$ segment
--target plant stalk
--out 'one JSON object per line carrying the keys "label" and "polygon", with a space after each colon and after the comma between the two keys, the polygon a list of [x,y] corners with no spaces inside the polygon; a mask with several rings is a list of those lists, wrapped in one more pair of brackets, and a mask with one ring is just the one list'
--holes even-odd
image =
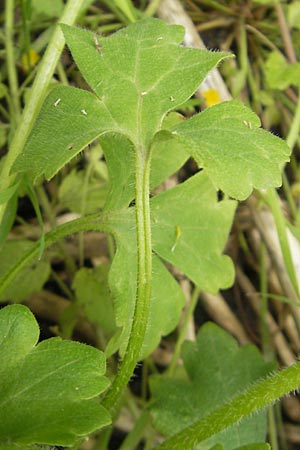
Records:
{"label": "plant stalk", "polygon": [[[10,174],[11,169],[16,159],[23,150],[26,141],[33,126],[38,113],[41,107],[48,90],[48,87],[65,43],[64,37],[59,25],[57,25],[39,67],[35,80],[31,89],[31,93],[27,102],[10,146],[9,151],[4,161],[0,179],[0,191],[3,191],[13,184],[16,178],[16,174]],[[72,25],[75,21],[85,0],[68,0],[63,13],[60,19],[60,22]],[[0,204],[0,223],[2,220],[5,212],[6,204]],[[13,4],[13,0],[7,0],[7,7],[10,12]],[[12,53],[9,50],[7,57]]]}
{"label": "plant stalk", "polygon": [[[101,231],[111,233],[111,230],[109,224],[109,220],[106,215],[99,213],[73,220],[57,227],[45,234],[44,249],[49,247],[65,237],[69,235],[83,231]],[[11,283],[20,271],[35,259],[39,255],[40,247],[40,242],[36,241],[15,263],[0,279],[0,293],[2,293],[7,286]]]}
{"label": "plant stalk", "polygon": [[16,126],[19,120],[21,108],[20,104],[18,82],[15,57],[14,52],[13,38],[14,32],[14,0],[6,0],[5,9],[5,45],[6,49],[7,69],[10,92],[11,101],[10,116],[13,127]]}
{"label": "plant stalk", "polygon": [[273,403],[283,396],[294,390],[298,389],[300,385],[300,362],[297,363],[258,382],[241,394],[237,396],[232,400],[201,419],[192,424],[154,448],[153,450],[188,450],[195,447],[199,443],[224,430],[248,416],[260,410]]}
{"label": "plant stalk", "polygon": [[140,355],[148,320],[150,304],[152,272],[152,252],[151,233],[149,188],[150,166],[151,154],[138,147],[136,153],[136,222],[137,244],[137,286],[135,308],[131,331],[126,351],[117,374],[108,393],[102,402],[103,406],[109,410],[113,419],[117,416],[119,410],[122,394],[130,379],[139,360]]}

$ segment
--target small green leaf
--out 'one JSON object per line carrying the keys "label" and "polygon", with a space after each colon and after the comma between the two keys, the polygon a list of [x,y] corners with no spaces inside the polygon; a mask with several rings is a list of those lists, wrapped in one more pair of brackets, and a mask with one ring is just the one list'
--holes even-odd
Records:
{"label": "small green leaf", "polygon": [[[183,347],[182,355],[187,376],[173,379],[159,375],[151,378],[150,385],[153,398],[151,405],[155,428],[164,435],[170,436],[205,416],[228,401],[259,378],[267,374],[271,369],[270,365],[266,364],[256,348],[252,345],[239,348],[235,340],[215,324],[207,323],[199,330],[196,343],[186,342]],[[200,444],[196,448],[200,450],[206,450],[217,444],[223,445],[225,450],[232,450],[242,445],[248,445],[265,439],[266,421],[265,413],[261,413],[244,420],[240,423]]]}
{"label": "small green leaf", "polygon": [[36,21],[43,19],[51,19],[55,17],[60,17],[64,7],[63,1],[61,0],[44,0],[41,4],[40,0],[31,0],[32,15],[31,20]]}
{"label": "small green leaf", "polygon": [[267,83],[271,88],[283,90],[287,88],[292,85],[299,86],[300,74],[300,62],[292,63],[288,63],[284,57],[278,52],[274,51],[275,52],[271,52],[265,64],[264,68],[265,76]]}
{"label": "small green leaf", "polygon": [[286,5],[287,9],[287,18],[289,26],[293,28],[300,29],[300,3],[297,1],[295,1],[290,4]]}
{"label": "small green leaf", "polygon": [[113,308],[110,295],[108,288],[108,280],[109,264],[101,264],[100,266],[93,268],[82,268],[76,272],[72,285],[76,295],[76,304],[81,307],[81,308],[90,322],[99,325],[105,333],[110,334],[116,330]]}
{"label": "small green leaf", "polygon": [[73,212],[89,214],[95,212],[103,207],[107,192],[107,183],[97,177],[92,177],[88,180],[86,180],[86,175],[85,171],[73,169],[63,180],[60,185],[58,194],[59,196],[60,206],[62,209],[67,208]]}
{"label": "small green leaf", "polygon": [[110,419],[107,412],[94,398],[108,387],[108,380],[103,377],[105,370],[105,359],[103,354],[95,348],[75,342],[52,338],[37,344],[39,333],[39,327],[33,315],[27,307],[20,305],[10,305],[0,310],[0,356],[1,360],[0,375],[0,444],[5,447],[6,443],[23,444],[35,443],[61,445],[73,445],[79,436],[83,436],[110,423]]}
{"label": "small green leaf", "polygon": [[197,285],[203,290],[215,293],[218,289],[228,287],[232,284],[234,275],[233,264],[229,257],[221,254],[225,245],[232,222],[236,205],[235,201],[226,201],[218,202],[215,190],[205,173],[201,172],[179,185],[153,198],[151,202],[153,248],[158,255],[179,268]]}
{"label": "small green leaf", "polygon": [[290,150],[286,143],[277,137],[259,127],[260,123],[259,118],[250,110],[238,101],[228,101],[208,108],[201,113],[179,124],[173,131],[190,146],[190,152],[200,167],[204,169],[216,187],[234,198],[242,200],[249,196],[253,188],[264,189],[281,185],[281,172],[282,164],[289,160]]}
{"label": "small green leaf", "polygon": [[15,193],[20,185],[21,181],[19,181],[10,187],[0,193],[0,204],[2,204],[8,202]]}
{"label": "small green leaf", "polygon": [[[24,301],[31,293],[40,291],[50,275],[50,265],[48,261],[42,260],[43,261],[38,261],[22,270],[15,279],[0,295],[0,302],[7,301],[18,303]],[[9,240],[3,244],[3,246],[0,251],[1,266],[0,267],[0,277],[5,274],[8,270],[34,243],[29,241],[21,240]]]}

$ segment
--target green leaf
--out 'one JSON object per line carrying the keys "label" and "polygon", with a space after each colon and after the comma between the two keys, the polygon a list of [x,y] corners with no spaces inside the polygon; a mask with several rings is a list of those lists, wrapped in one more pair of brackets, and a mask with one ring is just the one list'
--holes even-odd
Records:
{"label": "green leaf", "polygon": [[259,118],[250,110],[238,101],[228,101],[208,108],[201,113],[179,124],[173,132],[190,145],[190,152],[200,167],[204,169],[216,187],[232,197],[242,200],[249,196],[253,188],[264,189],[281,185],[281,168],[283,163],[289,160],[290,149],[284,141],[260,128]]}
{"label": "green leaf", "polygon": [[20,179],[19,181],[12,186],[8,188],[0,193],[0,204],[7,203],[16,192],[20,185],[21,181]]}
{"label": "green leaf", "polygon": [[31,19],[34,21],[36,20],[37,21],[43,19],[47,19],[56,17],[60,17],[61,14],[63,10],[64,5],[62,0],[44,0],[41,4],[40,0],[31,0],[30,3],[31,3],[32,11],[32,15]]}
{"label": "green leaf", "polygon": [[[121,135],[106,135],[101,138],[101,145],[104,153],[108,168],[110,184],[108,196],[105,205],[105,210],[116,209],[122,208],[128,206],[135,196],[135,179],[134,148],[128,139]],[[162,131],[156,134],[152,146],[151,172],[150,175],[150,188],[153,189],[166,179],[173,174],[185,163],[189,156],[186,147],[173,135],[167,131]]]}
{"label": "green leaf", "polygon": [[108,280],[109,264],[101,264],[100,266],[93,268],[82,268],[76,272],[72,285],[76,295],[76,304],[81,307],[81,308],[90,322],[96,324],[102,328],[105,333],[110,334],[116,330],[113,308],[108,287]]}
{"label": "green leaf", "polygon": [[188,99],[195,91],[208,72],[219,62],[231,54],[225,53],[215,53],[197,49],[184,48],[179,45],[183,39],[184,33],[184,28],[177,25],[168,25],[159,19],[147,19],[132,24],[108,37],[98,36],[86,30],[62,25],[65,38],[77,65],[86,80],[124,134],[137,146],[148,147],[156,131],[160,129],[162,120],[165,114],[178,106]]}
{"label": "green leaf", "polygon": [[13,171],[28,172],[34,180],[43,175],[48,179],[52,178],[56,173],[61,168],[90,143],[103,133],[116,128],[114,121],[103,103],[94,95],[90,92],[67,86],[56,86],[50,93],[42,106],[40,114],[21,155],[17,159],[13,167]]}
{"label": "green leaf", "polygon": [[21,305],[10,305],[0,310],[0,356],[2,364],[0,370],[0,444],[11,443],[18,443],[22,444],[35,443],[61,445],[73,445],[79,436],[83,436],[110,423],[110,419],[107,412],[94,398],[108,387],[108,380],[103,377],[105,370],[105,359],[103,354],[95,348],[75,342],[52,338],[37,344],[39,333],[38,324],[29,309]]}
{"label": "green leaf", "polygon": [[221,254],[225,245],[231,226],[236,205],[235,201],[226,201],[218,202],[216,193],[214,188],[204,172],[200,172],[183,183],[153,198],[151,204],[153,247],[158,255],[179,268],[197,285],[203,290],[215,293],[218,289],[228,287],[232,284],[234,275],[233,264],[229,257]]}
{"label": "green leaf", "polygon": [[12,227],[15,220],[18,204],[18,200],[17,195],[14,195],[9,201],[5,210],[5,212],[1,222],[0,233],[0,252],[1,254],[1,250],[3,243],[4,243],[7,236]]}
{"label": "green leaf", "polygon": [[97,177],[92,177],[87,181],[85,171],[73,169],[63,180],[59,187],[58,195],[59,195],[60,206],[62,209],[67,208],[73,212],[90,214],[102,208],[104,204],[107,192],[107,186],[105,182]]}
{"label": "green leaf", "polygon": [[[38,261],[33,264],[25,268],[18,274],[13,283],[10,284],[0,295],[0,302],[7,301],[15,302],[16,303],[24,301],[31,293],[40,291],[50,275],[50,265],[48,261]],[[3,246],[0,251],[0,258],[1,262],[0,269],[0,279],[9,269],[30,247],[34,245],[32,242],[23,240],[9,240],[3,244]]]}
{"label": "green leaf", "polygon": [[300,5],[298,1],[294,1],[293,3],[286,5],[287,9],[287,18],[289,26],[292,28],[300,29]]}
{"label": "green leaf", "polygon": [[22,153],[17,159],[12,171],[29,172],[34,180],[43,175],[49,179],[88,144],[104,133],[120,133],[127,137],[139,150],[149,147],[155,133],[161,129],[163,119],[167,112],[177,107],[190,97],[210,70],[220,61],[231,55],[224,53],[215,53],[204,50],[184,48],[179,45],[184,36],[184,29],[180,26],[169,25],[157,19],[148,19],[136,23],[108,37],[97,36],[89,31],[62,25],[67,43],[79,68],[96,95],[86,91],[66,86],[58,86],[51,91],[42,108],[39,117]]}
{"label": "green leaf", "polygon": [[[182,354],[186,375],[176,379],[172,379],[160,375],[151,377],[150,384],[153,399],[150,407],[154,418],[154,426],[158,431],[167,436],[172,435],[210,413],[218,407],[224,404],[256,380],[270,372],[271,366],[266,364],[256,348],[252,345],[239,348],[235,340],[220,328],[212,323],[207,323],[199,330],[196,343],[188,342],[184,344]],[[242,445],[248,445],[265,439],[266,421],[265,413],[261,413],[244,420],[240,423],[198,445],[197,449],[206,450],[217,444],[223,445],[225,450],[232,450]]]}
{"label": "green leaf", "polygon": [[[109,353],[119,348],[122,356],[126,348],[131,328],[132,319],[134,314],[136,283],[136,262],[137,254],[133,209],[121,212],[115,212],[115,221],[112,216],[111,223],[117,244],[117,250],[114,258],[109,276],[110,287],[112,292],[117,326],[122,328],[122,333],[118,332],[116,337],[110,347]],[[159,343],[161,336],[169,334],[178,324],[185,301],[183,294],[177,282],[158,258],[153,256],[153,280],[149,318],[140,358],[143,359],[153,351]],[[124,271],[124,266],[128,269]]]}
{"label": "green leaf", "polygon": [[265,64],[264,69],[265,76],[267,83],[270,87],[274,89],[278,89],[282,90],[287,88],[292,85],[299,86],[300,74],[300,62],[292,63],[288,63],[284,57],[278,52],[274,51],[275,52],[271,52]]}

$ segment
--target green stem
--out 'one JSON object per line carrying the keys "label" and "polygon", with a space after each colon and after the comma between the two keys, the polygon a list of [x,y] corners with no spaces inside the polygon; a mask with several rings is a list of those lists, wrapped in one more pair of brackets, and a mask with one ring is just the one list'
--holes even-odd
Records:
{"label": "green stem", "polygon": [[10,115],[13,126],[17,124],[19,120],[21,108],[20,104],[18,82],[14,52],[13,38],[14,34],[14,0],[6,0],[5,15],[5,42],[6,52],[7,68],[11,99],[11,107]]}
{"label": "green stem", "polygon": [[203,418],[197,421],[192,425],[187,427],[164,442],[160,445],[156,446],[153,450],[188,450],[195,447],[197,444],[222,431],[246,417],[260,410],[273,403],[283,396],[294,390],[298,389],[300,385],[300,362],[299,362],[261,381],[259,381],[244,392],[236,397],[232,400]]}
{"label": "green stem", "polygon": [[275,223],[278,237],[282,254],[286,269],[295,292],[299,299],[299,290],[294,264],[292,259],[290,245],[288,239],[286,227],[285,218],[283,214],[279,197],[275,189],[270,189],[263,193],[262,196],[271,209],[272,213]]}
{"label": "green stem", "polygon": [[292,150],[299,136],[300,128],[300,89],[299,87],[298,94],[298,99],[296,109],[294,113],[292,124],[289,131],[288,135],[286,139],[287,144]]}
{"label": "green stem", "polygon": [[[15,174],[11,175],[10,173],[13,163],[22,151],[45,97],[54,71],[65,43],[63,34],[58,24],[55,29],[37,73],[37,75],[31,90],[30,96],[23,111],[22,120],[20,120],[17,128],[11,143],[9,151],[5,158],[1,174],[0,183],[0,191],[4,190],[12,184],[16,178]],[[69,0],[66,5],[63,13],[60,19],[60,22],[72,25],[74,22],[85,0]],[[7,7],[9,14],[9,24],[10,24],[13,6],[13,0],[7,0]],[[1,222],[7,205],[3,203],[0,207],[0,222]],[[12,55],[12,50],[9,49],[7,56]]]}
{"label": "green stem", "polygon": [[118,413],[121,400],[121,396],[131,377],[139,359],[149,316],[152,272],[152,255],[151,232],[149,192],[150,162],[151,156],[150,152],[146,152],[139,146],[136,152],[136,222],[137,244],[137,286],[135,308],[131,331],[126,351],[118,372],[113,382],[111,387],[103,401],[103,406],[109,410],[114,419]]}
{"label": "green stem", "polygon": [[[80,218],[66,223],[55,228],[46,234],[45,237],[44,248],[47,248],[68,235],[82,231],[102,231],[110,233],[111,231],[107,216],[100,213],[95,214]],[[34,260],[39,255],[40,247],[39,240],[35,244],[19,258],[0,279],[0,294],[11,283],[20,271]]]}
{"label": "green stem", "polygon": [[145,410],[141,415],[136,422],[134,427],[126,437],[122,443],[121,448],[120,446],[119,450],[134,450],[142,439],[148,426],[149,426],[150,419],[150,415],[149,411]]}
{"label": "green stem", "polygon": [[186,332],[191,318],[193,314],[198,301],[199,289],[195,288],[189,303],[188,308],[185,315],[183,324],[180,330],[180,333],[176,343],[173,355],[171,362],[167,371],[167,375],[171,377],[174,373],[175,368],[181,352],[182,345],[186,337]]}

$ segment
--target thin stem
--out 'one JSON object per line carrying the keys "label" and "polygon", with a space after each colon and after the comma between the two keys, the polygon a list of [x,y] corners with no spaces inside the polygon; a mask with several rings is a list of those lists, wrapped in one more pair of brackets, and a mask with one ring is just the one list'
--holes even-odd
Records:
{"label": "thin stem", "polygon": [[[37,75],[31,90],[30,96],[27,102],[22,116],[11,143],[9,151],[4,161],[0,179],[0,191],[4,190],[12,184],[16,178],[15,174],[11,175],[10,173],[13,163],[22,151],[45,97],[54,71],[65,43],[63,33],[57,24],[39,68]],[[60,22],[72,25],[84,3],[84,0],[69,0],[66,5],[63,13],[60,19]],[[13,5],[13,0],[7,0],[7,6],[9,14],[9,24],[11,20]],[[3,203],[0,207],[0,222],[1,222],[7,205]],[[7,56],[12,55],[12,50],[10,49]]]}
{"label": "thin stem", "polygon": [[284,44],[286,53],[288,58],[291,63],[295,63],[297,60],[296,55],[294,50],[290,33],[289,29],[284,13],[282,6],[279,3],[274,5],[275,9],[278,19],[279,27]]}
{"label": "thin stem", "polygon": [[114,419],[118,413],[121,400],[121,396],[131,377],[139,359],[149,316],[152,273],[152,255],[151,232],[149,192],[150,162],[151,157],[150,152],[146,152],[141,148],[137,148],[136,155],[136,222],[137,244],[137,285],[135,309],[130,335],[126,351],[118,372],[112,384],[111,388],[102,403],[110,412]]}
{"label": "thin stem", "polygon": [[294,113],[292,124],[289,131],[288,135],[286,139],[287,144],[292,150],[299,136],[300,128],[300,89],[299,87],[298,94],[298,99],[296,109]]}
{"label": "thin stem", "polygon": [[150,421],[150,415],[149,411],[145,410],[141,415],[136,422],[134,427],[126,437],[122,443],[121,448],[120,446],[119,450],[131,450],[135,449],[143,437],[148,426]]}
{"label": "thin stem", "polygon": [[[101,213],[97,213],[95,214],[80,218],[66,223],[55,228],[46,234],[45,237],[44,248],[47,248],[68,235],[82,231],[102,231],[110,233],[111,231],[107,216]],[[0,294],[11,283],[19,272],[30,263],[39,255],[40,247],[39,241],[37,241],[31,248],[22,255],[0,279]]]}
{"label": "thin stem", "polygon": [[294,264],[292,259],[290,245],[289,243],[286,229],[285,218],[283,214],[279,197],[275,189],[269,189],[266,193],[262,194],[262,196],[271,209],[273,217],[275,222],[276,228],[284,263],[292,285],[296,294],[299,300],[299,290]]}
{"label": "thin stem", "polygon": [[187,328],[190,320],[194,312],[195,308],[197,304],[199,293],[199,289],[195,288],[192,294],[190,302],[184,318],[184,321],[179,334],[175,347],[172,359],[167,372],[168,376],[173,376],[175,368],[181,352],[182,345],[185,339],[186,335]]}
{"label": "thin stem", "polygon": [[7,68],[11,99],[11,108],[10,115],[12,124],[15,125],[18,123],[20,115],[21,109],[19,95],[18,81],[16,67],[14,52],[13,38],[14,34],[14,0],[6,0],[5,17],[5,42],[6,52]]}
{"label": "thin stem", "polygon": [[187,427],[164,442],[160,445],[156,446],[153,450],[188,450],[195,447],[199,443],[224,430],[248,416],[262,409],[278,400],[281,397],[299,388],[300,384],[300,362],[297,363],[258,382],[232,400],[203,418],[197,421],[192,425]]}

